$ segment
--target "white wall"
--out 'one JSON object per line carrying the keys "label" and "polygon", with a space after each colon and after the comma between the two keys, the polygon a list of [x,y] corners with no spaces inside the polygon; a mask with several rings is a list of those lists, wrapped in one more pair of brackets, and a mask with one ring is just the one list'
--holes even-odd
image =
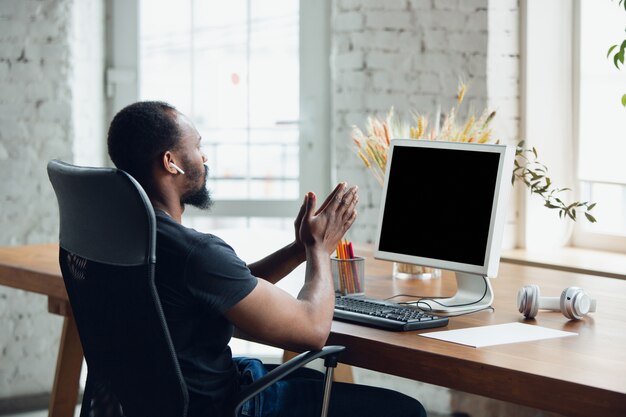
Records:
{"label": "white wall", "polygon": [[71,62],[74,62],[74,70],[71,79],[73,97],[72,102],[72,122],[74,126],[74,139],[73,143],[74,163],[81,165],[94,166],[103,166],[108,159],[106,152],[105,133],[108,127],[105,123],[105,111],[106,105],[104,96],[105,82],[105,55],[104,51],[105,35],[104,0],[74,0],[71,40]]}
{"label": "white wall", "polygon": [[[438,105],[445,114],[453,105],[459,79],[465,80],[471,87],[461,110],[479,113],[487,105],[498,112],[494,125],[494,133],[506,143],[515,143],[519,134],[519,67],[518,0],[489,1],[485,0],[337,0],[332,5],[331,72],[331,135],[334,143],[333,156],[337,179],[360,185],[361,200],[358,220],[350,232],[350,239],[373,242],[378,214],[380,187],[370,176],[353,150],[350,135],[352,124],[363,128],[368,115],[384,116],[392,105],[399,115],[408,116],[410,109],[429,114],[432,121]],[[416,178],[416,189],[420,184]]]}
{"label": "white wall", "polygon": [[[573,3],[569,0],[555,0],[544,2],[527,0],[524,4],[525,35],[523,75],[525,80],[523,84],[524,95],[522,134],[528,141],[528,146],[538,146],[540,161],[549,167],[549,174],[554,184],[564,187],[575,183],[574,167],[573,126],[573,75],[572,71]],[[525,218],[530,219],[520,230],[520,246],[533,250],[557,249],[567,243],[573,226],[571,221],[559,221],[556,211],[545,209],[542,198],[526,193],[522,207],[525,211]]]}
{"label": "white wall", "polygon": [[[520,26],[521,22],[520,7],[517,0],[490,0],[488,18],[488,48],[486,66],[487,90],[487,104],[489,108],[495,110],[497,115],[491,125],[498,138],[504,143],[510,145],[516,145],[522,137],[520,133],[521,114],[520,107],[521,35]],[[527,189],[520,183],[516,183],[511,195],[502,245],[503,248],[514,248],[519,245],[518,232],[521,216],[518,208],[520,199]]]}
{"label": "white wall", "polygon": [[[102,143],[102,85],[97,79],[103,72],[103,35],[104,21],[102,0],[1,0],[0,5],[0,163],[3,169],[0,187],[0,245],[9,245],[53,242],[58,239],[58,211],[55,197],[47,177],[46,164],[52,157],[75,162],[77,155],[83,161],[97,161],[92,148],[96,142]],[[47,301],[45,297],[0,286],[0,398],[50,391],[55,364],[62,319],[47,312]],[[77,140],[88,136],[88,141]]]}

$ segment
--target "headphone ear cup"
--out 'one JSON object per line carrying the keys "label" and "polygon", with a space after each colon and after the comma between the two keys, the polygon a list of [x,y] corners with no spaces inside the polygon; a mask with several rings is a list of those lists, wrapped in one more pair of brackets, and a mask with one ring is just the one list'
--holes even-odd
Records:
{"label": "headphone ear cup", "polygon": [[591,310],[591,299],[581,287],[568,287],[562,291],[560,299],[560,309],[566,318],[573,320],[578,320],[583,318]]}
{"label": "headphone ear cup", "polygon": [[539,299],[540,293],[538,285],[529,285],[521,288],[518,292],[517,300],[518,302],[518,311],[523,314],[527,318],[532,319],[537,315],[539,307]]}

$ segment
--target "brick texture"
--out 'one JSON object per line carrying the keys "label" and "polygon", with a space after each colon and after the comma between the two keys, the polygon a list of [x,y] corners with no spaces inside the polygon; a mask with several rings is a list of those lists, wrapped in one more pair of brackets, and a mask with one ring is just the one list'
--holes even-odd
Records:
{"label": "brick texture", "polygon": [[350,134],[353,124],[363,128],[368,115],[384,116],[392,105],[400,117],[406,117],[413,110],[430,115],[431,120],[439,107],[443,113],[453,106],[458,80],[462,79],[469,84],[470,90],[462,109],[478,111],[486,106],[498,110],[494,132],[506,142],[517,137],[519,122],[518,90],[519,62],[518,31],[518,7],[516,1],[461,0],[416,0],[391,2],[382,0],[344,0],[333,2],[332,10],[331,63],[331,82],[333,157],[338,179],[360,185],[362,199],[357,222],[350,232],[352,240],[373,242],[375,233],[381,188],[365,170],[353,149]]}
{"label": "brick texture", "polygon": [[[101,130],[103,101],[102,83],[93,78],[102,76],[104,19],[103,2],[99,0],[2,0],[0,4],[0,161],[3,171],[0,187],[0,245],[11,245],[50,242],[58,240],[58,211],[55,197],[46,173],[46,162],[54,157],[68,161],[96,162],[95,152],[102,140]],[[48,392],[52,383],[62,319],[47,312],[47,301],[44,297],[0,286],[0,398]]]}

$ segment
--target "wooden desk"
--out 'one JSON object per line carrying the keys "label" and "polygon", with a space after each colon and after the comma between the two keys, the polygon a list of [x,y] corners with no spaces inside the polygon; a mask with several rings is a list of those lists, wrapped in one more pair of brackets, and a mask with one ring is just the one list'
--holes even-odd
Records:
{"label": "wooden desk", "polygon": [[[451,318],[447,330],[502,323],[523,322],[566,331],[577,332],[579,336],[481,348],[479,349],[418,337],[416,332],[389,332],[334,321],[328,343],[345,345],[349,347],[340,359],[345,363],[506,401],[572,416],[626,416],[626,281],[502,263],[500,267],[498,278],[491,280],[495,293],[494,312],[486,311],[460,317]],[[559,312],[541,311],[535,320],[526,320],[517,312],[516,295],[519,287],[532,283],[539,284],[543,296],[557,296],[567,286],[578,286],[586,289],[598,302],[598,311],[580,321],[569,321]],[[366,268],[366,291],[368,295],[384,298],[404,293],[428,296],[451,294],[455,291],[451,273],[444,273],[443,279],[418,283],[390,279],[390,265],[379,261],[368,261]]]}
{"label": "wooden desk", "polygon": [[62,315],[64,318],[49,409],[49,417],[62,417],[73,416],[79,394],[79,381],[83,358],[82,348],[61,274],[58,259],[58,244],[9,247],[0,247],[0,284],[48,296],[48,309],[50,313]]}
{"label": "wooden desk", "polygon": [[[491,280],[495,293],[494,312],[483,312],[451,319],[447,329],[453,329],[510,322],[523,321],[515,306],[515,295],[520,286],[531,283],[540,283],[543,296],[558,295],[563,288],[574,285],[584,287],[598,302],[598,311],[580,322],[569,321],[559,312],[540,312],[536,320],[528,323],[580,333],[573,337],[497,346],[477,349],[420,337],[416,331],[398,333],[369,328],[336,321],[332,327],[329,343],[346,345],[348,349],[341,359],[345,363],[489,397],[572,416],[626,416],[626,281],[502,263],[498,279]],[[71,399],[65,392],[73,391],[75,400],[78,383],[82,353],[56,261],[58,248],[54,245],[0,248],[0,284],[44,294],[50,298],[51,312],[66,315],[49,416],[70,416],[62,406],[70,407]],[[402,293],[425,295],[450,295],[454,290],[450,274],[445,273],[443,279],[423,282],[403,282],[389,278],[391,269],[389,263],[368,260],[366,289],[369,296],[386,297]]]}

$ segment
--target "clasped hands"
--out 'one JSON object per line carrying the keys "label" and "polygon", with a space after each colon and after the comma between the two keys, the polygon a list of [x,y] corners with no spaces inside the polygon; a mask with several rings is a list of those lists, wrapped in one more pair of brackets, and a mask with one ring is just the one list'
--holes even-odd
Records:
{"label": "clasped hands", "polygon": [[320,207],[316,211],[317,198],[314,192],[309,192],[305,195],[303,203],[294,222],[296,243],[304,247],[310,246],[325,250],[330,256],[344,235],[354,222],[357,216],[356,206],[359,200],[357,186],[348,187],[344,182],[338,184],[335,188],[327,197]]}

